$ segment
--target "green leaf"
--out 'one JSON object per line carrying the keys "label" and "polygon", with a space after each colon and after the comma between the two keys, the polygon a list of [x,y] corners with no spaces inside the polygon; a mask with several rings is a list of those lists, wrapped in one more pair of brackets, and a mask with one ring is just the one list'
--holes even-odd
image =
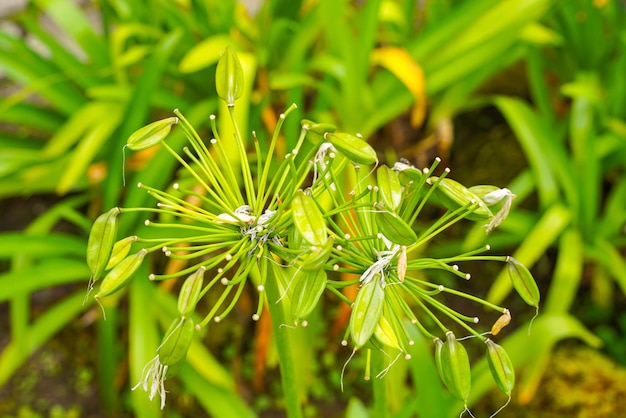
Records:
{"label": "green leaf", "polygon": [[58,255],[67,257],[76,256],[81,258],[85,255],[86,246],[84,240],[78,237],[56,233],[52,233],[44,235],[29,235],[21,233],[9,233],[0,233],[0,258],[9,258],[18,253],[38,256],[53,257]]}
{"label": "green leaf", "polygon": [[205,39],[192,47],[183,57],[179,65],[179,70],[183,73],[192,73],[203,69],[213,65],[218,62],[224,50],[232,44],[232,40],[230,36],[221,34]]}
{"label": "green leaf", "polygon": [[564,190],[568,201],[572,203],[577,200],[577,193],[573,181],[575,177],[571,171],[565,152],[558,142],[554,141],[555,133],[550,130],[542,119],[525,103],[519,100],[505,97],[499,97],[494,100],[494,104],[498,107],[515,133],[518,140],[530,164],[536,186],[541,202],[544,207],[560,199],[557,178]]}
{"label": "green leaf", "polygon": [[192,393],[205,410],[213,417],[218,418],[230,418],[234,417],[243,418],[254,418],[257,416],[242,399],[240,395],[234,391],[217,385],[199,375],[196,370],[185,365],[181,369],[179,375],[188,391]]}
{"label": "green leaf", "polygon": [[[0,386],[4,385],[17,369],[21,367],[28,358],[38,350],[49,339],[63,328],[71,321],[76,318],[81,311],[87,308],[90,304],[83,304],[84,298],[84,291],[79,291],[51,306],[33,322],[32,326],[25,330],[23,330],[25,334],[21,340],[11,340],[7,346],[5,346],[0,356]],[[21,347],[19,342],[23,340],[29,343]],[[0,291],[5,287],[6,286],[0,286]]]}
{"label": "green leaf", "polygon": [[558,253],[544,310],[546,313],[551,312],[566,312],[570,310],[576,299],[578,292],[580,281],[582,279],[585,262],[585,250],[583,241],[580,232],[577,228],[570,226],[561,234],[558,245]]}
{"label": "green leaf", "polygon": [[67,34],[76,41],[83,51],[97,67],[104,67],[109,65],[109,54],[103,37],[99,37],[95,32],[93,23],[90,21],[77,4],[63,0],[34,0],[34,3],[50,16],[55,23]]}
{"label": "green leaf", "polygon": [[10,96],[3,103],[2,108],[7,108],[22,101],[29,95],[33,93],[38,93],[48,100],[52,108],[66,115],[70,115],[84,103],[84,99],[74,86],[67,82],[59,82],[59,79],[66,81],[64,75],[60,75],[58,70],[53,64],[37,55],[21,40],[14,39],[4,33],[0,33],[0,66],[9,78],[20,84],[25,86],[22,90]]}
{"label": "green leaf", "polygon": [[90,272],[85,262],[81,259],[77,259],[54,257],[42,261],[25,268],[0,274],[0,301],[5,301],[17,296],[31,293],[38,290],[58,285],[84,281],[86,286],[86,281],[90,274]]}
{"label": "green leaf", "polygon": [[60,179],[56,189],[57,194],[65,194],[78,184],[78,179],[85,177],[85,173],[89,165],[94,159],[96,155],[118,127],[122,119],[122,109],[116,104],[104,104],[97,111],[100,119],[87,130],[75,149],[72,153],[72,163],[66,169]]}
{"label": "green leaf", "polygon": [[358,398],[353,397],[350,398],[346,412],[345,418],[369,418],[370,416],[368,410]]}

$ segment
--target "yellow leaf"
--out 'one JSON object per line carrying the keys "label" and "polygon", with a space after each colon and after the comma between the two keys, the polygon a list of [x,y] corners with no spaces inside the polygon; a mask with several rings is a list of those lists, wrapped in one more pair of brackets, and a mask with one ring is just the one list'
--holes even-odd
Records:
{"label": "yellow leaf", "polygon": [[371,58],[372,64],[380,66],[388,70],[398,78],[403,83],[413,96],[415,103],[411,112],[411,125],[415,127],[420,126],[423,122],[426,112],[425,79],[423,69],[409,53],[405,49],[397,47],[381,47],[373,51]]}
{"label": "yellow leaf", "polygon": [[186,74],[195,72],[216,64],[221,56],[225,48],[233,43],[232,39],[226,35],[215,35],[204,40],[192,47],[184,56],[179,64],[179,69],[181,72]]}

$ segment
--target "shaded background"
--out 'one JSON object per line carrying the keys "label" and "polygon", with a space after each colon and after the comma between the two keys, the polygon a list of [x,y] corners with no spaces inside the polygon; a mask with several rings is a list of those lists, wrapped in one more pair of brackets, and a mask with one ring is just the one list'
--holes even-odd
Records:
{"label": "shaded background", "polygon": [[[157,416],[158,408],[130,391],[129,371],[139,351],[152,353],[162,329],[158,311],[168,300],[169,291],[140,281],[111,303],[112,314],[104,322],[98,309],[82,302],[89,274],[83,255],[92,219],[112,206],[153,205],[122,183],[121,148],[132,131],[179,108],[205,133],[209,114],[220,113],[213,85],[215,64],[224,45],[233,45],[244,63],[248,88],[241,102],[243,125],[266,140],[279,113],[294,101],[299,107],[285,124],[285,150],[296,142],[300,118],[331,122],[346,131],[362,132],[389,166],[400,157],[422,168],[439,155],[458,180],[468,185],[488,183],[510,188],[518,197],[509,219],[487,239],[479,227],[458,228],[429,251],[435,255],[490,243],[498,253],[512,254],[531,267],[542,291],[542,312],[530,337],[525,337],[527,321],[535,313],[510,294],[499,270],[481,266],[466,290],[510,307],[515,321],[498,337],[515,362],[519,378],[511,404],[502,416],[562,417],[615,417],[626,409],[626,353],[625,268],[626,166],[626,8],[624,1],[400,1],[266,1],[247,8],[235,1],[48,1],[2,1],[0,15],[0,416]],[[205,357],[191,358],[180,378],[168,382],[169,398],[165,416],[283,416],[280,382],[268,324],[249,321],[254,303],[242,303],[227,322],[204,337]],[[344,393],[339,391],[339,372],[349,353],[340,348],[342,316],[329,299],[317,313],[319,326],[302,330],[301,356],[310,359],[306,416],[366,416],[372,388],[355,373]],[[457,416],[459,409],[439,387],[440,405],[427,405],[419,385],[441,386],[437,375],[429,374],[430,342],[423,341],[410,365],[398,365],[387,378],[394,395],[389,416]],[[164,187],[176,176],[176,168],[159,149],[127,155],[126,180],[130,185],[141,179]],[[471,410],[486,416],[506,401],[483,377],[477,365]],[[140,319],[132,306],[153,294]],[[137,220],[127,219],[121,229],[134,231]],[[479,364],[482,353],[473,352],[472,364]]]}

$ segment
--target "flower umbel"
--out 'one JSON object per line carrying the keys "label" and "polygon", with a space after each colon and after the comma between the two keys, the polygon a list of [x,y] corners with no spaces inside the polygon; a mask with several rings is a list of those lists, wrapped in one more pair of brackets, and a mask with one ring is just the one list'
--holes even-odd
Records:
{"label": "flower umbel", "polygon": [[[130,150],[160,144],[181,166],[176,183],[164,191],[139,182],[138,186],[157,201],[156,207],[115,208],[98,220],[90,238],[88,259],[94,281],[108,271],[98,294],[103,297],[124,286],[149,253],[161,253],[179,267],[175,272],[149,274],[150,281],[187,278],[179,291],[178,316],[165,333],[156,356],[147,363],[134,390],[140,387],[153,399],[159,394],[163,410],[166,398],[165,379],[173,375],[184,362],[195,331],[222,320],[236,305],[247,283],[252,283],[258,294],[258,304],[252,318],[258,321],[265,303],[275,304],[287,298],[293,323],[304,326],[326,290],[353,308],[343,344],[353,343],[353,351],[368,350],[368,378],[370,350],[397,353],[376,375],[382,378],[400,355],[409,360],[409,347],[414,344],[409,327],[415,327],[447,352],[437,360],[443,381],[451,391],[466,400],[470,387],[456,378],[458,367],[450,364],[463,365],[463,375],[469,375],[468,367],[456,357],[465,351],[450,328],[455,328],[494,347],[476,328],[478,317],[458,312],[441,299],[442,293],[460,297],[503,315],[491,329],[492,337],[511,319],[510,311],[473,295],[436,283],[442,273],[468,281],[471,276],[458,268],[461,262],[488,261],[507,263],[513,284],[525,301],[538,309],[539,293],[530,272],[509,256],[484,255],[489,246],[448,257],[427,257],[433,239],[461,220],[487,222],[487,233],[505,220],[515,194],[494,186],[466,187],[448,177],[450,169],[438,170],[439,158],[429,168],[419,169],[402,160],[391,168],[378,163],[376,151],[359,136],[335,131],[335,126],[304,121],[295,147],[285,155],[277,155],[281,126],[295,104],[280,115],[274,132],[265,150],[254,135],[254,152],[243,142],[234,114],[234,101],[242,91],[236,54],[230,49],[224,56],[218,81],[235,132],[232,138],[220,139],[214,115],[210,119],[213,138],[205,142],[180,111],[174,110],[175,116],[150,125],[131,137]],[[135,257],[124,262],[114,249],[117,215],[138,211],[150,216],[144,221],[149,233],[125,239],[124,255],[132,247],[141,247]],[[168,144],[167,135],[174,126],[182,131],[190,144],[178,152]],[[499,347],[496,378],[510,391],[513,382]],[[422,216],[424,207],[433,203],[448,210],[433,219]],[[216,292],[209,307],[199,302],[210,292]],[[343,292],[351,286],[359,290],[351,294]],[[489,207],[500,208],[494,216]],[[446,345],[437,337],[446,336]]]}

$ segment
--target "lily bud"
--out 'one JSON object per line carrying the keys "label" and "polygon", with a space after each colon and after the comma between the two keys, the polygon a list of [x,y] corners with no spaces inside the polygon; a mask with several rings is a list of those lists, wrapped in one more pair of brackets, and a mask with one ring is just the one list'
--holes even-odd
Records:
{"label": "lily bud", "polygon": [[234,106],[234,102],[243,94],[243,70],[239,59],[234,51],[228,46],[218,62],[216,73],[216,88],[218,96],[226,102],[229,107]]}

